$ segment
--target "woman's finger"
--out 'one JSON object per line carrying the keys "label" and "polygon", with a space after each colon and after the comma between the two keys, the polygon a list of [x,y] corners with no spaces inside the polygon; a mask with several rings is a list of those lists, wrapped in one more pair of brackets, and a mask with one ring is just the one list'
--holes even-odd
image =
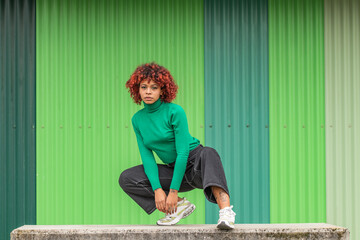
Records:
{"label": "woman's finger", "polygon": [[164,212],[166,211],[165,206],[165,201],[161,201],[161,206]]}
{"label": "woman's finger", "polygon": [[167,213],[171,214],[169,213],[171,213],[165,203],[165,206]]}
{"label": "woman's finger", "polygon": [[173,214],[174,210],[173,205],[168,203],[167,205],[167,209],[170,214]]}
{"label": "woman's finger", "polygon": [[167,210],[169,214],[172,214],[172,211],[171,207],[167,207]]}
{"label": "woman's finger", "polygon": [[172,214],[172,206],[169,204],[167,204],[167,209],[170,214]]}
{"label": "woman's finger", "polygon": [[166,209],[170,215],[171,213],[172,215],[172,210],[170,205],[168,204],[167,203]]}
{"label": "woman's finger", "polygon": [[174,214],[175,213],[177,209],[177,204],[174,204],[173,209]]}
{"label": "woman's finger", "polygon": [[163,211],[164,210],[162,202],[159,202],[158,204],[160,212],[161,211]]}

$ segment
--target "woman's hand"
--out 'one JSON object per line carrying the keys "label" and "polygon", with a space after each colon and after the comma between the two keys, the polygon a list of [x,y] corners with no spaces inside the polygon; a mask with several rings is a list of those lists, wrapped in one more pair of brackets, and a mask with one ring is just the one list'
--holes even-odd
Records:
{"label": "woman's hand", "polygon": [[177,211],[178,193],[178,191],[174,189],[170,189],[170,191],[167,197],[166,202],[166,207],[167,213],[171,214]]}
{"label": "woman's hand", "polygon": [[167,198],[166,194],[163,190],[162,188],[159,188],[154,191],[155,193],[155,198],[156,208],[160,211],[166,213],[166,198]]}

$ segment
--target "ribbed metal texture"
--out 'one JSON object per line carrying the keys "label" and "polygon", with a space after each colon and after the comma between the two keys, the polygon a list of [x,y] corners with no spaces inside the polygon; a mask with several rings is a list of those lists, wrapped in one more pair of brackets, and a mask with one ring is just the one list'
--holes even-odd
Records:
{"label": "ribbed metal texture", "polygon": [[[230,204],[234,206],[233,210],[237,213],[236,223],[266,223],[270,222],[269,185],[269,173],[268,90],[268,56],[267,1],[263,0],[254,1],[250,0],[229,0],[225,1],[215,0],[205,0],[205,127],[205,135],[206,145],[215,148],[218,152],[222,160],[226,175],[230,193]],[[216,223],[219,216],[217,205],[206,202],[206,223]]]}
{"label": "ribbed metal texture", "polygon": [[327,222],[349,228],[351,239],[360,239],[360,190],[359,186],[360,180],[360,90],[360,1],[356,0],[331,0],[325,2],[325,71],[326,101],[325,103],[326,109],[326,180]]}
{"label": "ribbed metal texture", "polygon": [[325,130],[324,125],[325,121],[324,70],[324,29],[323,0],[307,0],[303,1],[289,0],[269,0],[269,92],[270,110],[270,189],[271,223],[289,222],[326,222],[325,183]]}
{"label": "ribbed metal texture", "polygon": [[35,173],[35,1],[29,0],[2,0],[0,4],[0,125],[0,239],[10,239],[10,233],[13,229],[26,224],[36,224]]}
{"label": "ribbed metal texture", "polygon": [[[173,102],[182,106],[186,111],[191,135],[204,142],[204,98],[203,1],[180,1],[155,0],[131,1],[59,0],[55,1],[37,0],[37,7],[37,171],[37,224],[154,224],[164,214],[157,211],[149,216],[118,186],[118,177],[123,170],[142,163],[131,123],[132,114],[143,107],[135,105],[125,87],[125,83],[138,65],[153,60],[169,69],[179,86],[178,98]],[[195,190],[185,194],[179,193],[180,197],[185,196],[197,205],[197,213],[183,220],[182,223],[204,223],[205,215],[205,198],[202,190]]]}

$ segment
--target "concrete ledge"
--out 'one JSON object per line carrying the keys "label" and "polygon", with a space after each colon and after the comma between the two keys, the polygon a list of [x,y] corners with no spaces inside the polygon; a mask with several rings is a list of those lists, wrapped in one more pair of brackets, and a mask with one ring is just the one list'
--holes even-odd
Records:
{"label": "concrete ledge", "polygon": [[119,239],[132,239],[137,240],[158,239],[169,239],[173,240],[184,239],[214,239],[218,240],[239,239],[263,240],[270,239],[289,239],[293,240],[300,239],[322,239],[341,240],[350,239],[348,229],[328,224],[320,223],[310,224],[236,224],[235,229],[231,230],[218,230],[215,225],[211,224],[201,225],[176,225],[167,227],[163,227],[151,225],[26,225],[16,229],[11,234],[11,240],[20,240],[69,239],[73,240],[82,239],[104,239],[108,240]]}

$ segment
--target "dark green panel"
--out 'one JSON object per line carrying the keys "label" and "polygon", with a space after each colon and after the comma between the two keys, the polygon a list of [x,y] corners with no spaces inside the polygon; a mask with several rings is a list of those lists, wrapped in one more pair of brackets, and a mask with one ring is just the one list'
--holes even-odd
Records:
{"label": "dark green panel", "polygon": [[35,1],[29,0],[5,0],[0,2],[0,81],[1,85],[0,92],[0,239],[10,239],[10,233],[13,229],[26,224],[36,224],[35,177]]}
{"label": "dark green panel", "polygon": [[[237,214],[235,223],[269,223],[270,219],[269,186],[269,137],[268,125],[269,121],[268,78],[268,49],[267,0],[228,0],[224,1],[218,0],[205,0],[205,7],[205,140],[206,145],[215,148],[222,159],[230,192],[230,203]],[[218,219],[218,206],[212,203],[206,202],[206,223],[214,224]]]}

